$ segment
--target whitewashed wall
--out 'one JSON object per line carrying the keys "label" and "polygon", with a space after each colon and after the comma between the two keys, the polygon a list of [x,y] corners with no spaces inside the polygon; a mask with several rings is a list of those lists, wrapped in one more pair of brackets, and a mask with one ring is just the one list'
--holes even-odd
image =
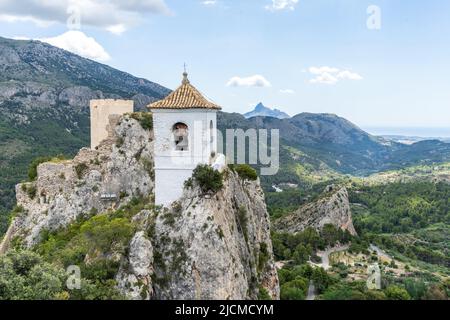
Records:
{"label": "whitewashed wall", "polygon": [[[216,134],[217,114],[215,110],[197,109],[171,110],[172,109],[160,110],[156,109],[151,111],[153,112],[153,123],[155,140],[154,145],[155,167],[155,201],[157,205],[161,205],[168,206],[182,195],[184,181],[191,177],[193,169],[200,163],[209,164],[211,152],[216,152],[217,140]],[[178,122],[185,123],[188,127],[188,135],[189,147],[187,151],[176,151],[173,131],[173,127]],[[211,133],[210,122],[213,122],[212,130],[213,140],[211,143]]]}

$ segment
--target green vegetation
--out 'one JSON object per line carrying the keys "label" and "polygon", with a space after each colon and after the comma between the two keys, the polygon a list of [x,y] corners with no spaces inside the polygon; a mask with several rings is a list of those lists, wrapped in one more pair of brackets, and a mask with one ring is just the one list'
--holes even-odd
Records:
{"label": "green vegetation", "polygon": [[[32,160],[43,156],[50,161],[55,157],[60,158],[58,155],[63,154],[69,157],[73,156],[80,148],[87,145],[89,140],[88,133],[88,129],[89,123],[88,118],[81,115],[67,119],[65,117],[60,121],[49,121],[46,115],[35,114],[29,124],[21,124],[4,119],[0,119],[0,161],[1,165],[0,176],[0,221],[7,220],[8,213],[13,207],[15,203],[15,185],[21,181],[35,179],[35,173],[31,172],[31,177],[27,176]],[[69,133],[66,128],[72,128],[72,121],[77,122],[79,127],[73,130]],[[4,233],[6,229],[2,223],[0,223],[0,236]],[[38,161],[35,163],[37,168]]]}
{"label": "green vegetation", "polygon": [[276,219],[293,212],[297,210],[301,205],[318,200],[320,197],[324,196],[324,190],[331,182],[329,181],[325,183],[318,183],[305,189],[306,188],[287,188],[282,192],[266,192],[266,201],[268,212],[272,219]]}
{"label": "green vegetation", "polygon": [[235,164],[237,165],[230,164],[228,167],[239,175],[239,177],[245,180],[255,181],[258,177],[256,170],[254,169],[250,166],[246,164]]}
{"label": "green vegetation", "polygon": [[312,228],[306,228],[303,232],[299,232],[295,234],[287,233],[272,233],[272,240],[274,253],[276,260],[293,260],[295,264],[300,265],[306,263],[310,257],[313,257],[315,252],[319,250],[323,250],[325,247],[334,245],[338,242],[343,243],[347,243],[353,238],[347,231],[343,231],[331,225],[325,225],[323,229],[320,233]]}
{"label": "green vegetation", "polygon": [[26,187],[27,195],[31,198],[29,199],[34,199],[36,197],[37,189],[36,185],[34,184],[32,184]]}
{"label": "green vegetation", "polygon": [[117,148],[121,148],[123,146],[124,142],[125,142],[123,137],[118,137],[116,140],[116,146]]}
{"label": "green vegetation", "polygon": [[[81,147],[89,146],[89,114],[87,105],[79,105],[79,101],[87,101],[90,95],[87,89],[99,92],[105,97],[112,96],[130,99],[137,94],[141,94],[144,99],[161,99],[171,91],[156,84],[143,79],[136,78],[128,74],[69,53],[45,46],[28,41],[18,41],[0,38],[1,46],[11,50],[19,50],[26,56],[35,56],[33,66],[43,72],[34,72],[25,58],[7,72],[2,72],[0,79],[4,90],[11,90],[16,93],[0,99],[2,114],[0,125],[0,221],[4,221],[5,217],[15,204],[14,186],[21,181],[28,179],[27,170],[29,163],[35,158],[44,156],[51,157],[60,154],[73,157]],[[82,99],[75,102],[70,96],[73,92],[66,89],[79,86],[86,88],[78,93]],[[143,115],[143,127],[150,128],[149,115]],[[54,92],[54,94],[39,98],[42,92]],[[34,55],[37,49],[37,45],[43,53],[39,57]],[[0,235],[4,232],[3,226]]]}
{"label": "green vegetation", "polygon": [[386,295],[383,291],[379,290],[368,290],[367,286],[365,281],[355,281],[351,282],[343,281],[336,281],[334,284],[327,288],[319,298],[325,300],[386,300]]}
{"label": "green vegetation", "polygon": [[[119,299],[123,298],[117,291],[116,287],[115,276],[118,270],[120,261],[116,257],[125,254],[131,238],[135,231],[135,225],[130,219],[143,209],[154,209],[148,199],[141,199],[133,198],[129,204],[123,206],[117,210],[99,214],[94,209],[64,229],[53,232],[44,231],[41,235],[41,242],[35,247],[31,253],[24,251],[16,254],[33,257],[34,265],[47,285],[52,285],[52,291],[35,292],[28,290],[23,291],[17,298],[24,299],[40,298],[39,294],[45,294],[45,299]],[[82,278],[81,290],[70,290],[65,289],[65,280],[67,276],[63,270],[72,265],[80,266]],[[18,285],[29,281],[36,281],[40,279],[24,279],[30,277],[28,273],[24,274],[17,270],[12,270],[0,268],[0,297],[11,297],[12,293],[3,294],[3,285],[8,281],[7,276],[13,272],[22,276],[23,280],[14,278]],[[57,280],[54,274],[58,275]]]}
{"label": "green vegetation", "polygon": [[7,300],[45,300],[66,299],[69,295],[65,288],[65,284],[67,276],[62,268],[43,261],[42,257],[35,253],[27,251],[10,251],[7,255],[0,256],[0,299]]}
{"label": "green vegetation", "polygon": [[392,285],[387,288],[386,287],[385,293],[388,299],[393,300],[410,300],[411,298],[409,294],[405,289],[398,286]]}
{"label": "green vegetation", "polygon": [[75,166],[75,171],[78,179],[82,179],[84,174],[85,174],[88,169],[88,166],[84,163],[80,163]]}
{"label": "green vegetation", "polygon": [[265,288],[261,286],[259,286],[258,295],[258,300],[272,300],[271,296]]}
{"label": "green vegetation", "polygon": [[[445,279],[450,274],[448,253],[450,234],[448,209],[450,196],[450,184],[423,182],[394,183],[382,185],[362,185],[358,182],[349,184],[352,205],[353,221],[359,235],[355,238],[327,224],[320,232],[311,229],[307,229],[297,234],[279,233],[272,233],[275,259],[285,261],[285,266],[279,272],[282,299],[302,299],[306,297],[305,280],[312,280],[317,289],[318,299],[331,300],[377,300],[381,299],[398,300],[448,299],[450,285]],[[365,264],[382,260],[368,251],[369,244],[373,243],[386,250],[394,257],[389,263],[385,261],[381,266],[382,276],[382,290],[368,290],[365,280],[354,280],[348,275],[355,272],[351,264],[341,262],[337,263],[327,272],[323,271],[313,279],[312,271],[321,269],[309,266],[309,260],[317,262],[316,252],[328,246],[332,246],[338,243],[350,243],[349,254],[361,254],[366,256]],[[305,193],[296,190],[284,192],[267,199],[272,209],[272,219],[283,213],[288,197],[284,198],[282,194],[296,195],[298,203],[314,201],[320,196],[317,192]],[[392,271],[400,271],[398,275]]]}
{"label": "green vegetation", "polygon": [[153,117],[151,113],[147,112],[136,112],[130,114],[130,117],[138,121],[144,130],[152,130],[153,128]]}
{"label": "green vegetation", "polygon": [[384,185],[360,187],[350,194],[350,201],[362,205],[369,209],[356,215],[355,220],[355,226],[357,230],[364,233],[368,232],[383,233],[404,233],[423,228],[435,223],[442,222],[450,225],[450,215],[448,211],[450,196],[450,185],[445,183],[418,182],[414,183],[396,183]]}
{"label": "green vegetation", "polygon": [[391,250],[395,253],[408,259],[422,261],[428,264],[439,266],[447,270],[440,270],[448,274],[450,266],[450,259],[448,255],[450,234],[450,215],[448,210],[450,198],[450,185],[443,183],[419,182],[411,183],[395,183],[386,185],[361,187],[351,192],[350,197],[351,201],[358,204],[353,206],[354,224],[359,234],[364,236],[383,247]]}
{"label": "green vegetation", "polygon": [[41,164],[47,162],[57,162],[62,161],[67,159],[64,155],[58,155],[55,157],[39,157],[33,160],[30,164],[28,170],[28,177],[29,181],[35,181],[37,177],[37,167]]}
{"label": "green vegetation", "polygon": [[247,243],[248,241],[248,220],[247,211],[245,207],[241,206],[242,207],[239,207],[237,214],[238,222]]}
{"label": "green vegetation", "polygon": [[29,166],[28,173],[29,182],[30,181],[34,181],[37,177],[37,168],[39,164],[47,162],[51,160],[51,157],[39,157],[35,159],[34,159]]}
{"label": "green vegetation", "polygon": [[223,174],[220,172],[207,165],[198,165],[194,170],[192,176],[194,180],[199,186],[203,192],[211,192],[215,193],[222,189],[223,185]]}
{"label": "green vegetation", "polygon": [[281,300],[305,300],[310,281],[312,281],[317,289],[318,293],[322,293],[331,285],[338,281],[334,278],[327,274],[327,272],[321,268],[314,268],[307,264],[301,264],[303,265],[286,266],[279,270],[278,273],[281,288]]}
{"label": "green vegetation", "polygon": [[304,278],[299,277],[291,281],[285,283],[281,285],[281,293],[280,298],[283,300],[303,300],[306,298],[306,294],[308,289],[308,285],[309,281],[308,280]]}
{"label": "green vegetation", "polygon": [[266,265],[270,258],[267,246],[267,244],[263,242],[261,243],[260,244],[260,248],[258,257],[258,261],[257,268],[258,272],[262,272],[266,267]]}

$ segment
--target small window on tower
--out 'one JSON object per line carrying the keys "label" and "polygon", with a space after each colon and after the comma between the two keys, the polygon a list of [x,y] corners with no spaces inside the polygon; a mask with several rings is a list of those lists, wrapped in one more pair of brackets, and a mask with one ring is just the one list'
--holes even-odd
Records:
{"label": "small window on tower", "polygon": [[211,145],[213,144],[214,140],[214,125],[212,119],[210,122],[210,141]]}
{"label": "small window on tower", "polygon": [[174,139],[175,143],[175,150],[180,151],[188,151],[189,144],[188,139],[188,127],[186,124],[182,123],[176,123],[173,128]]}

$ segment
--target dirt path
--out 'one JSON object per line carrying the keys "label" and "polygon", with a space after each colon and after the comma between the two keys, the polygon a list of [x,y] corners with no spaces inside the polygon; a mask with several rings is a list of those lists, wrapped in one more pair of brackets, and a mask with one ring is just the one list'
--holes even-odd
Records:
{"label": "dirt path", "polygon": [[331,267],[330,264],[329,259],[329,255],[336,252],[344,251],[349,249],[349,245],[341,245],[343,246],[331,247],[333,248],[328,248],[324,251],[321,251],[317,252],[317,254],[320,258],[321,256],[322,262],[314,265],[321,267],[326,270],[327,270]]}
{"label": "dirt path", "polygon": [[379,257],[384,257],[386,259],[391,259],[393,258],[384,251],[375,245],[371,244],[370,245],[370,249],[376,252]]}

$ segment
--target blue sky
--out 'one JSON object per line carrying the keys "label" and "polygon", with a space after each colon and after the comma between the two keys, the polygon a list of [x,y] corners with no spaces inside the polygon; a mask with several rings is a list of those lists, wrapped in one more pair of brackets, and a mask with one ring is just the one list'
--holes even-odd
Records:
{"label": "blue sky", "polygon": [[[302,112],[320,112],[335,113],[369,130],[375,127],[422,127],[449,128],[450,136],[450,2],[439,0],[297,0],[208,0],[135,0],[126,5],[117,0],[47,1],[42,4],[34,0],[0,0],[0,31],[1,36],[46,39],[62,46],[70,45],[70,50],[96,58],[109,65],[172,88],[179,86],[184,61],[188,66],[191,82],[208,97],[230,112],[244,112],[260,101],[269,106],[279,108],[292,115]],[[80,7],[82,35],[71,32],[64,38],[53,38],[67,33],[67,6],[75,4]],[[376,5],[381,11],[381,30],[367,29],[367,7]],[[92,36],[91,42],[85,40]]]}

